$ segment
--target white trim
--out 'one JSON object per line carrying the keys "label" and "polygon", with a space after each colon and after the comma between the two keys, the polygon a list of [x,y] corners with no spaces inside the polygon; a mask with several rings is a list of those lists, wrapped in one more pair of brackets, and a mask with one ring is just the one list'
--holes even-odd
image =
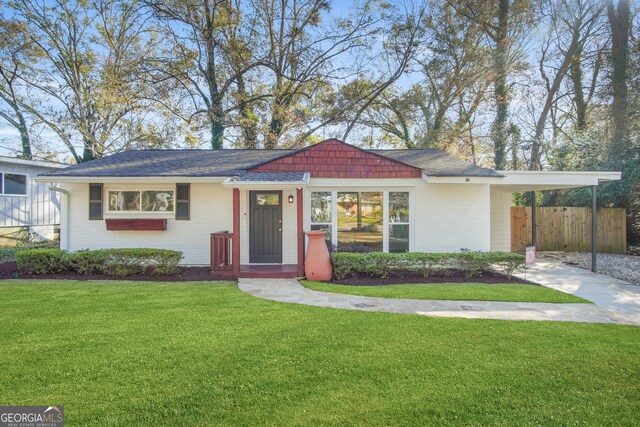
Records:
{"label": "white trim", "polygon": [[310,173],[304,173],[302,181],[239,181],[236,179],[240,177],[229,177],[222,182],[222,186],[244,187],[260,187],[264,186],[275,187],[273,186],[282,187],[286,187],[293,186],[297,188],[300,188],[307,185],[310,180]]}
{"label": "white trim", "polygon": [[[8,172],[0,172],[2,180],[2,186],[0,196],[11,197],[22,197],[26,198],[29,197],[29,186],[30,188],[29,181],[30,177],[26,174]],[[23,194],[5,193],[6,185],[5,178],[7,174],[16,175],[25,177],[25,193]]]}
{"label": "white trim", "polygon": [[598,185],[602,182],[621,180],[621,172],[593,171],[579,171],[575,172],[567,171],[499,171],[504,175],[504,179],[500,182],[493,183],[494,185],[502,187],[511,191],[528,191],[557,189]]}

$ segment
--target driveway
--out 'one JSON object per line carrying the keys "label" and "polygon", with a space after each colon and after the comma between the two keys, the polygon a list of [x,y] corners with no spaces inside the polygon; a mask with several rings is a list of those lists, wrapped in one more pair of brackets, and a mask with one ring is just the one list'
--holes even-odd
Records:
{"label": "driveway", "polygon": [[294,279],[239,279],[239,289],[256,297],[281,302],[342,309],[423,315],[435,317],[455,317],[480,319],[527,320],[542,320],[640,325],[640,287],[615,279],[551,261],[544,260],[523,274],[527,279],[545,286],[578,296],[593,302],[594,304],[521,303],[513,302],[426,300],[379,298],[320,292],[305,288]]}

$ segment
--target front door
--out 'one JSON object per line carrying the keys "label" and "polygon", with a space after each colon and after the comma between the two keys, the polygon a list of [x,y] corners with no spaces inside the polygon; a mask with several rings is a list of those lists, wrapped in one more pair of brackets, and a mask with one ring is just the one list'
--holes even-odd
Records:
{"label": "front door", "polygon": [[249,237],[250,263],[282,263],[282,191],[250,191],[250,218]]}

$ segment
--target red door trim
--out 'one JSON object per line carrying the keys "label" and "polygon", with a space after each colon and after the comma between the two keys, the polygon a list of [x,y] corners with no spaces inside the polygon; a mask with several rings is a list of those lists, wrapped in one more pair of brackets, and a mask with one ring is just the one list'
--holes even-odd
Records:
{"label": "red door trim", "polygon": [[234,275],[239,278],[240,272],[240,192],[238,188],[233,188],[233,226],[232,249],[232,262]]}
{"label": "red door trim", "polygon": [[297,188],[297,242],[298,250],[297,271],[298,277],[302,277],[304,274],[304,241],[303,218],[303,192],[302,188]]}

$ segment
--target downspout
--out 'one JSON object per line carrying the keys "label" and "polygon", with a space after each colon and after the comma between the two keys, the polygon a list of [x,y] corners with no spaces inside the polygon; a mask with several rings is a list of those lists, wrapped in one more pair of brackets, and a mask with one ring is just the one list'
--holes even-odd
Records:
{"label": "downspout", "polygon": [[[61,193],[65,196],[64,198],[65,202],[61,214],[61,237],[60,241],[61,245],[61,249],[69,249],[69,240],[70,236],[69,229],[69,222],[68,218],[69,214],[69,207],[70,193],[66,190],[55,186],[51,182],[48,189],[57,193]],[[63,240],[66,240],[66,244],[63,246]],[[65,226],[63,229],[63,225]]]}

